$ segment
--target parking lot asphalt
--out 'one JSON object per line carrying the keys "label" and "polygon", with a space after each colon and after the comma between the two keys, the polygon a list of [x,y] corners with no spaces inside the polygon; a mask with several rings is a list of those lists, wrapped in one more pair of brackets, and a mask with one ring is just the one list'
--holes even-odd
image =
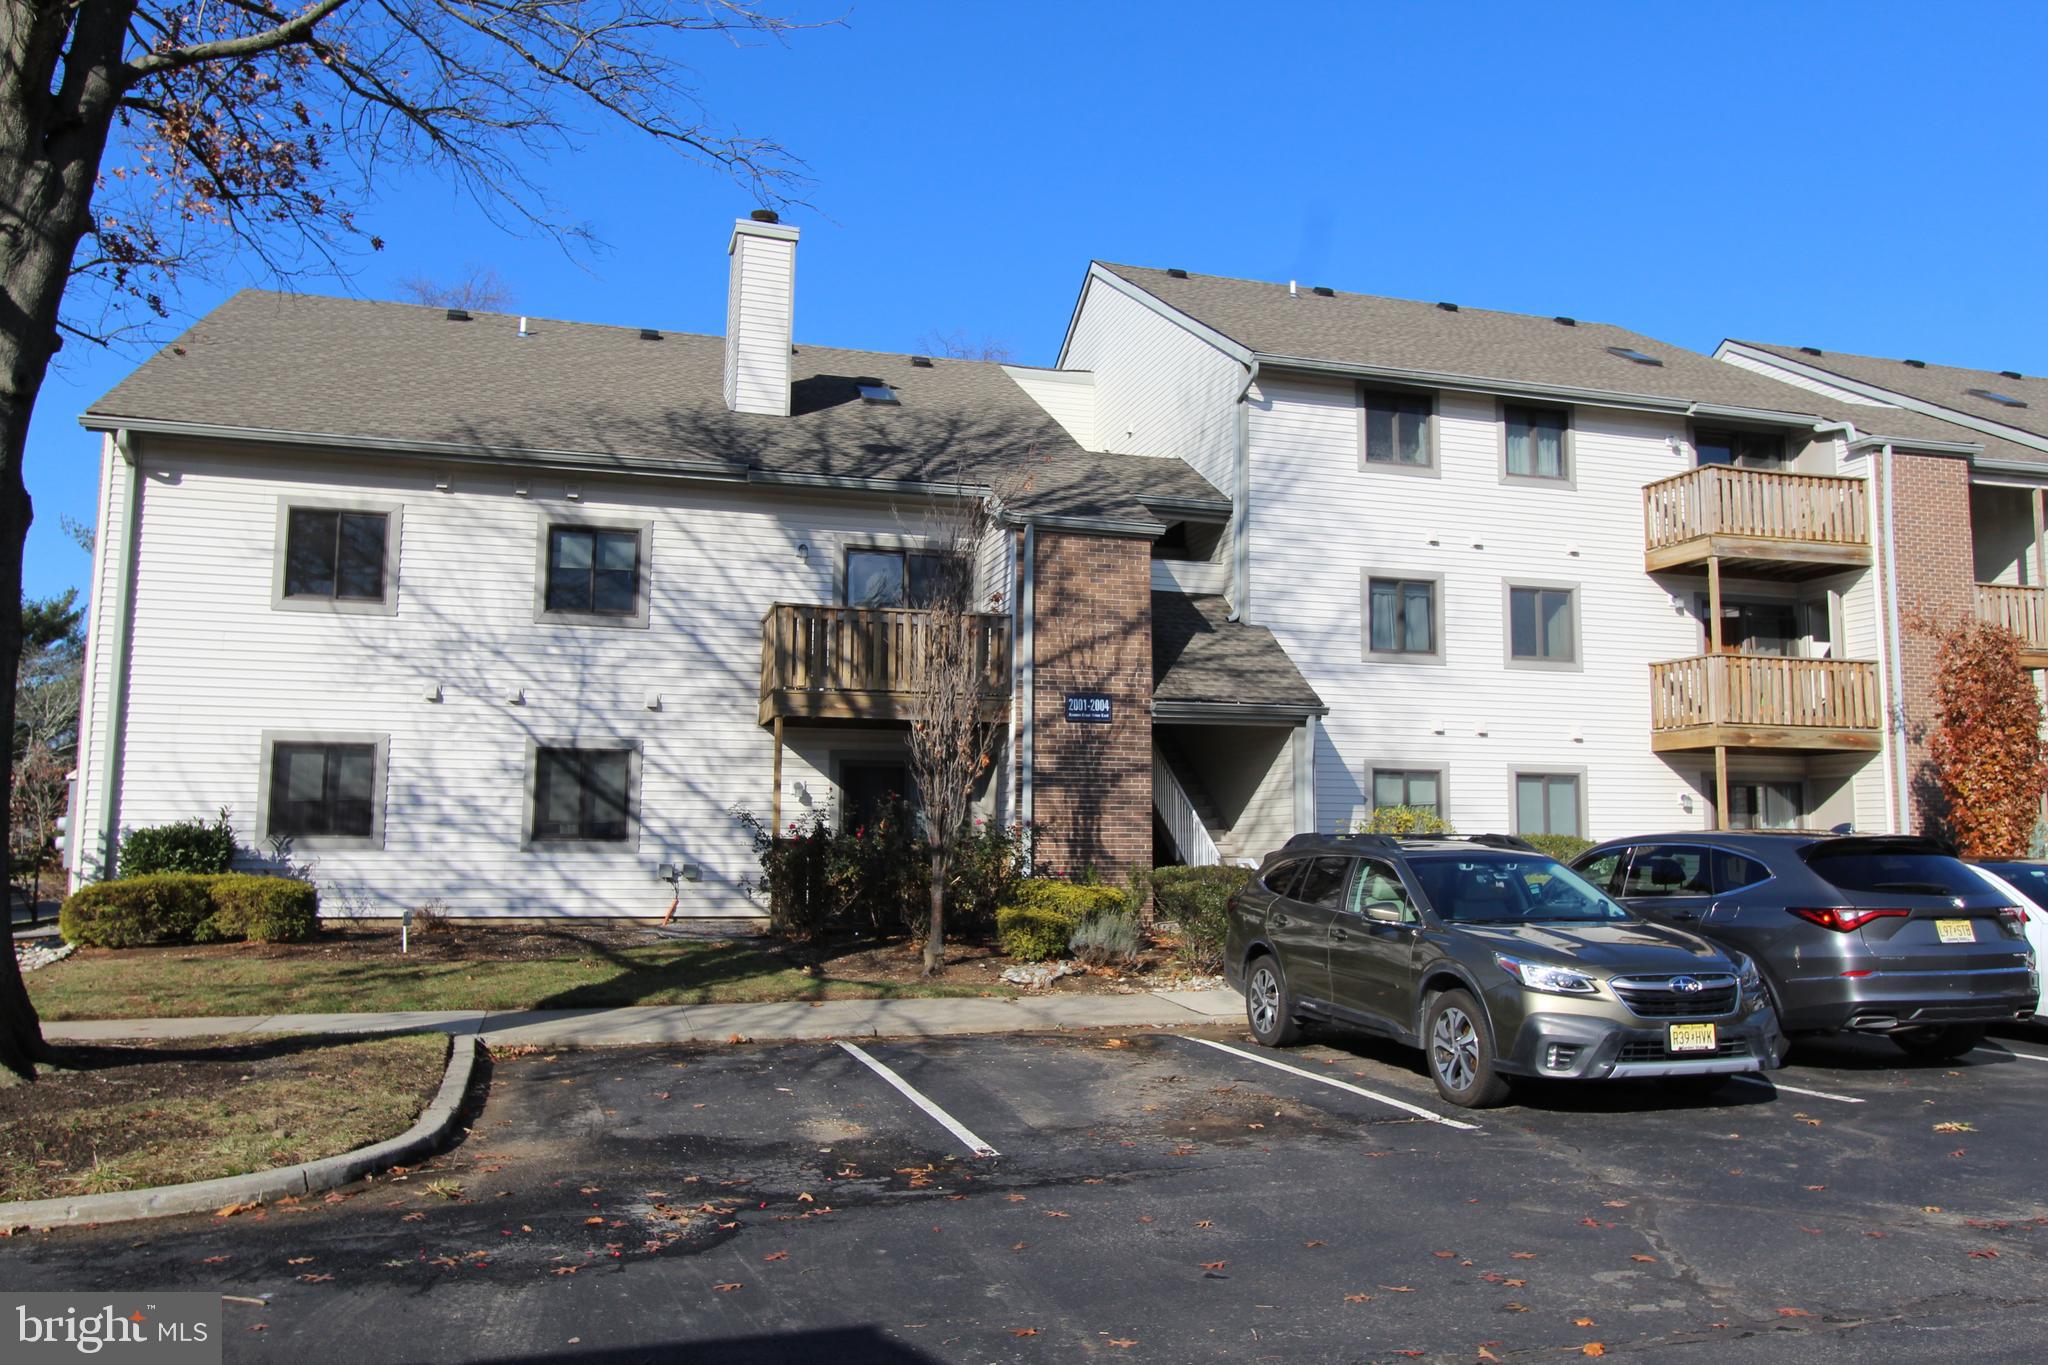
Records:
{"label": "parking lot asphalt", "polygon": [[1332,1033],[1285,1054],[1256,1049],[1237,1026],[799,1045],[498,1051],[486,1101],[466,1141],[425,1168],[295,1204],[141,1225],[16,1234],[0,1245],[5,1288],[217,1289],[224,1294],[227,1358],[373,1361],[710,1360],[1495,1360],[1628,1353],[1684,1360],[2036,1360],[2048,1320],[2042,1130],[2048,1126],[2048,1034],[2015,1034],[1950,1065],[1920,1065],[1877,1039],[1801,1045],[1788,1069],[1698,1101],[1647,1084],[1530,1088],[1507,1108],[1469,1113],[1442,1104],[1412,1050]]}

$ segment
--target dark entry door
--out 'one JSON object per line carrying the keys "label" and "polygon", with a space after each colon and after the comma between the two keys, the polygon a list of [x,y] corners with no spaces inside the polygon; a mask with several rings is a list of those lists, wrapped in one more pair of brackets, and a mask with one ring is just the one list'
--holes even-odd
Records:
{"label": "dark entry door", "polygon": [[884,816],[899,815],[914,805],[914,795],[907,764],[900,760],[863,760],[844,762],[839,770],[843,818],[846,828],[857,829],[875,823]]}

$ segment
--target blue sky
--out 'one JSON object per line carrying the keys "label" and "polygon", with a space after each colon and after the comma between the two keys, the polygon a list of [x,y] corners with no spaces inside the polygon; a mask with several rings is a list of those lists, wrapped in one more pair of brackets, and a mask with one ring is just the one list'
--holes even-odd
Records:
{"label": "blue sky", "polygon": [[[2048,278],[2041,261],[2048,8],[2016,5],[1344,5],[863,3],[847,12],[816,0],[788,0],[788,13],[848,23],[740,49],[707,38],[696,58],[714,112],[785,143],[810,165],[812,208],[799,210],[798,340],[906,352],[932,331],[1000,340],[1024,363],[1050,363],[1091,257],[1615,322],[1700,350],[1728,335],[2036,373],[2048,370]],[[606,246],[575,260],[545,241],[504,236],[443,185],[393,184],[366,219],[390,244],[349,281],[305,280],[303,289],[392,298],[406,276],[458,277],[470,263],[495,268],[528,314],[709,333],[723,328],[726,231],[752,201],[731,183],[596,122],[581,151],[538,172]],[[35,597],[85,582],[86,559],[59,530],[59,515],[94,518],[98,445],[73,419],[146,353],[93,353],[74,343],[43,392],[29,446],[28,481],[37,506],[24,590]],[[187,286],[181,312],[197,316],[248,278]]]}

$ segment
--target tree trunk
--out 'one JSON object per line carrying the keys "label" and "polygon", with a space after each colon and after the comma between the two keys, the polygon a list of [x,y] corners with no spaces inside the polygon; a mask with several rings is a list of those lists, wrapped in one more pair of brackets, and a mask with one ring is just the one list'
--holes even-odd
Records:
{"label": "tree trunk", "polygon": [[[75,252],[89,225],[91,198],[119,97],[122,42],[133,10],[132,0],[87,0],[77,5],[16,3],[0,8],[0,679],[0,728],[11,740],[0,760],[0,791],[11,792],[15,686],[22,648],[20,607],[23,551],[33,511],[22,470],[29,422],[58,339],[58,319]],[[11,906],[0,973],[0,1069],[32,1080],[36,1061],[50,1056],[13,953]],[[0,847],[8,847],[6,829],[0,827]]]}
{"label": "tree trunk", "polygon": [[948,866],[944,845],[935,842],[931,847],[931,871],[929,919],[924,947],[923,976],[930,977],[943,972],[943,950],[945,883]]}

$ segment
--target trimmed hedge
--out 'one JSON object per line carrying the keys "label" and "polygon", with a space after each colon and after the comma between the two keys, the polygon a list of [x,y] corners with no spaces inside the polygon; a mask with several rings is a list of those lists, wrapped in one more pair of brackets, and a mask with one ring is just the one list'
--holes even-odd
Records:
{"label": "trimmed hedge", "polygon": [[185,873],[162,873],[86,885],[64,901],[59,918],[60,932],[66,943],[114,948],[247,939],[262,942],[302,941],[317,931],[318,890],[310,883],[290,878],[242,874],[207,876]]}
{"label": "trimmed hedge", "polygon": [[199,818],[132,830],[121,840],[117,860],[117,873],[122,879],[164,873],[215,875],[227,874],[236,849],[234,833],[224,809],[210,825]]}
{"label": "trimmed hedge", "polygon": [[318,929],[318,890],[312,883],[288,877],[247,874],[225,874],[213,880],[212,893],[216,911],[194,936],[210,939],[245,939],[260,942],[297,942],[311,938]]}
{"label": "trimmed hedge", "polygon": [[1576,836],[1560,834],[1533,834],[1521,836],[1528,843],[1539,851],[1557,860],[1568,864],[1593,846],[1593,841]]}
{"label": "trimmed hedge", "polygon": [[1180,929],[1181,957],[1189,969],[1208,973],[1220,970],[1226,937],[1228,901],[1254,876],[1251,869],[1219,865],[1187,867],[1160,867],[1153,871],[1153,897],[1158,917],[1174,922]]}
{"label": "trimmed hedge", "polygon": [[1074,933],[1084,921],[1101,912],[1129,912],[1129,898],[1115,887],[1083,885],[1042,878],[1021,881],[1010,903],[997,910],[998,943],[1006,954],[1021,961],[1036,962],[1065,954]]}

